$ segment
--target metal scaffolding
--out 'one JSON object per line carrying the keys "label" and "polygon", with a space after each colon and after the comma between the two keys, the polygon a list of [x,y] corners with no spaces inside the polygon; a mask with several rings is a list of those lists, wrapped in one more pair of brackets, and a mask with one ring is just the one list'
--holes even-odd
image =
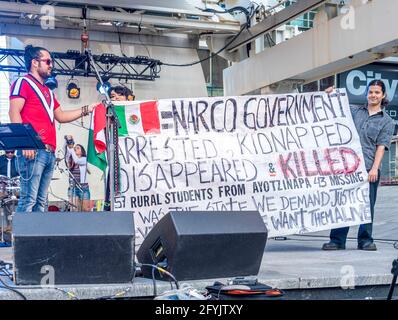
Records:
{"label": "metal scaffolding", "polygon": [[[93,55],[93,59],[98,69],[102,79],[139,80],[154,81],[159,76],[161,61],[144,56],[128,57],[121,57],[111,54],[102,54],[100,55]],[[87,53],[82,53],[76,50],[70,50],[65,53],[57,52],[50,52],[54,61],[52,73],[55,77],[57,75],[89,77],[96,77],[95,71]],[[24,61],[24,50],[8,49],[0,49],[0,71],[22,73],[26,73]]]}

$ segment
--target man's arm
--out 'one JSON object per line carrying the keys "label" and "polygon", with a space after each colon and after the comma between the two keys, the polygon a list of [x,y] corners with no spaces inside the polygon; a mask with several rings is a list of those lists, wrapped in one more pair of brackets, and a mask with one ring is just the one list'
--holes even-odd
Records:
{"label": "man's arm", "polygon": [[381,162],[385,152],[385,146],[383,145],[378,145],[376,149],[375,158],[371,169],[369,172],[368,176],[368,180],[369,182],[373,182],[377,181],[378,175],[378,170],[380,166]]}
{"label": "man's arm", "polygon": [[[9,115],[11,123],[22,123],[22,121],[21,112],[23,108],[25,103],[25,99],[23,98],[15,98],[10,100],[10,104]],[[23,150],[22,153],[27,159],[33,159],[35,156],[35,150]]]}
{"label": "man's arm", "polygon": [[[67,123],[75,120],[79,118],[83,115],[83,107],[72,110],[64,111],[59,107],[54,112],[55,119],[60,123]],[[96,103],[88,106],[88,112],[91,112],[98,103]]]}
{"label": "man's arm", "polygon": [[10,102],[9,115],[11,123],[22,123],[21,112],[23,108],[25,103],[25,99],[23,98],[13,98],[15,99],[11,99]]}

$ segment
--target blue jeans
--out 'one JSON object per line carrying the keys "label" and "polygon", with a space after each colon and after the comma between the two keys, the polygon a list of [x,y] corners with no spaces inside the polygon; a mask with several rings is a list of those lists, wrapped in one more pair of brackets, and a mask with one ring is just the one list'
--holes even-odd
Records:
{"label": "blue jeans", "polygon": [[71,198],[76,197],[81,200],[90,200],[90,192],[88,184],[82,184],[81,186],[81,190],[77,187],[69,187],[68,190],[68,197]]}
{"label": "blue jeans", "polygon": [[20,198],[16,212],[43,212],[46,210],[47,204],[48,189],[50,184],[54,169],[55,161],[55,154],[44,150],[38,150],[34,159],[28,160],[22,155],[22,151],[17,151],[15,164],[16,169],[20,176]]}
{"label": "blue jeans", "polygon": [[[367,243],[373,243],[372,231],[373,227],[374,211],[377,195],[377,191],[379,183],[380,177],[380,169],[378,172],[378,180],[374,182],[369,182],[369,195],[370,201],[371,221],[373,222],[366,224],[361,224],[358,231],[358,245],[362,246]],[[335,243],[340,246],[345,245],[347,237],[349,231],[349,227],[342,227],[344,228],[332,229],[330,233],[330,238],[331,242]]]}

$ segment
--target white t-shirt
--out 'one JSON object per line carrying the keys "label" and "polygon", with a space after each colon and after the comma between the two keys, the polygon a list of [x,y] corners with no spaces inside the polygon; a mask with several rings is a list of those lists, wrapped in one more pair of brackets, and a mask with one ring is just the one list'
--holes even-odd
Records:
{"label": "white t-shirt", "polygon": [[66,159],[68,162],[71,156],[72,158],[75,163],[75,164],[79,165],[80,173],[80,183],[86,183],[87,162],[87,158],[85,157],[81,157],[79,158],[76,154],[73,148],[66,147],[67,150]]}

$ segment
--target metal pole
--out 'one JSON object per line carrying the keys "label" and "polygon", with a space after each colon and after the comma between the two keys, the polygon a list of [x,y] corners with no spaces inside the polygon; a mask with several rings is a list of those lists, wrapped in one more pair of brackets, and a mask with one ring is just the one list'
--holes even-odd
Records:
{"label": "metal pole", "polygon": [[[103,102],[105,105],[107,110],[106,115],[107,119],[106,124],[106,129],[108,166],[110,194],[109,198],[110,206],[110,211],[114,211],[114,155],[115,147],[113,139],[114,122],[118,123],[117,116],[113,109],[113,105],[107,91],[103,90],[104,91],[100,93],[105,96],[105,100]],[[88,55],[91,63],[97,75],[97,78],[103,89],[103,81],[99,72],[97,68],[90,49],[87,49],[86,52]],[[107,180],[107,176],[105,176],[106,186]],[[104,199],[106,199],[106,195],[105,193]],[[106,194],[106,187],[105,192]],[[120,126],[120,124],[117,125]]]}
{"label": "metal pole", "polygon": [[107,134],[108,137],[107,146],[109,146],[108,150],[109,174],[109,188],[110,194],[109,198],[110,204],[110,211],[114,211],[114,156],[115,147],[114,142],[114,124],[112,120],[112,114],[110,108],[108,108],[107,111],[107,130],[109,130]]}
{"label": "metal pole", "polygon": [[2,207],[1,210],[2,210],[1,217],[1,237],[0,242],[2,243],[6,242],[4,240],[4,216],[5,218],[4,211],[4,207]]}

